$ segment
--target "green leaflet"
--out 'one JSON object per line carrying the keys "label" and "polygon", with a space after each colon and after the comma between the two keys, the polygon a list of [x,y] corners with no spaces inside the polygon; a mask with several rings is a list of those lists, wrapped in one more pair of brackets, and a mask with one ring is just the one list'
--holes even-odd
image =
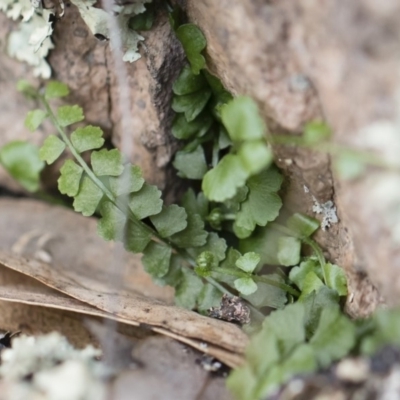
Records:
{"label": "green leaflet", "polygon": [[192,24],[185,24],[180,26],[176,30],[176,36],[180,41],[183,47],[187,57],[190,63],[192,72],[197,75],[205,66],[205,58],[200,54],[205,48],[207,43],[205,38],[202,32],[196,25]]}
{"label": "green leaflet", "polygon": [[163,202],[161,198],[161,191],[157,189],[157,187],[145,183],[142,188],[138,191],[134,193],[130,194],[129,201],[129,207],[136,218],[140,220],[150,216],[158,214],[162,209]]}
{"label": "green leaflet", "polygon": [[152,238],[152,234],[150,230],[149,231],[140,226],[132,221],[128,220],[125,227],[125,231],[124,246],[127,251],[134,253],[141,253],[146,247],[150,242]]}
{"label": "green leaflet", "polygon": [[89,125],[84,127],[78,128],[71,134],[70,138],[72,143],[76,150],[80,153],[90,150],[96,149],[101,147],[104,145],[103,132],[99,127],[91,126],[93,125]]}
{"label": "green leaflet", "polygon": [[170,266],[167,274],[160,278],[155,278],[153,279],[155,283],[161,286],[168,285],[174,287],[178,286],[182,282],[183,274],[183,266],[185,262],[182,258],[178,256],[173,254],[171,258]]}
{"label": "green leaflet", "polygon": [[296,284],[302,292],[302,298],[313,291],[318,291],[324,284],[323,280],[326,278],[325,286],[337,292],[339,296],[347,296],[347,280],[344,271],[336,265],[329,263],[325,264],[324,269],[324,273],[323,275],[321,267],[316,259],[312,258],[301,263],[299,267],[296,267],[291,270],[289,275],[289,279]]}
{"label": "green leaflet", "polygon": [[207,166],[203,148],[202,146],[197,146],[195,150],[190,152],[183,150],[176,153],[173,165],[178,172],[178,176],[188,179],[202,179],[204,175],[207,171]]}
{"label": "green leaflet", "polygon": [[122,173],[124,168],[122,164],[123,159],[122,155],[119,150],[115,149],[109,150],[103,149],[99,151],[93,151],[91,154],[91,162],[94,173],[98,176],[118,176]]}
{"label": "green leaflet", "polygon": [[171,241],[177,246],[183,248],[199,247],[204,245],[206,242],[208,234],[204,229],[204,222],[198,214],[188,214],[187,227],[182,231],[171,236]]}
{"label": "green leaflet", "polygon": [[247,296],[252,294],[256,292],[258,287],[251,277],[244,277],[235,280],[234,283],[235,288],[243,295]]}
{"label": "green leaflet", "polygon": [[317,292],[313,292],[309,295],[303,297],[302,301],[304,304],[306,312],[305,313],[305,322],[306,336],[309,340],[314,334],[318,326],[319,321],[322,310],[329,308],[336,307],[339,302],[339,297],[336,292],[324,286]]}
{"label": "green leaflet", "polygon": [[176,205],[171,205],[167,207],[163,207],[162,211],[158,214],[150,217],[151,221],[157,230],[161,237],[165,238],[183,230],[187,227],[187,215],[185,209]]}
{"label": "green leaflet", "polygon": [[214,120],[211,114],[205,110],[193,120],[188,122],[184,114],[177,114],[173,122],[172,128],[171,132],[175,138],[182,140],[189,139],[195,135],[199,137],[203,136],[210,128],[214,121]]}
{"label": "green leaflet", "polygon": [[348,353],[355,344],[355,327],[349,319],[341,313],[341,312],[338,306],[337,307],[327,308],[322,310],[318,327],[315,332],[314,336],[311,338],[310,343],[314,351],[319,363],[322,367],[326,367],[333,361],[340,359]]}
{"label": "green leaflet", "polygon": [[176,305],[185,308],[190,309],[194,309],[196,306],[198,298],[202,290],[203,286],[202,280],[198,277],[191,271],[189,269],[183,268],[182,271],[182,278],[180,283],[176,286],[175,297],[175,301]]}
{"label": "green leaflet", "polygon": [[[257,282],[258,290],[254,293],[248,296],[244,296],[245,299],[251,303],[251,304],[259,309],[263,307],[269,307],[278,309],[283,308],[286,303],[287,299],[286,292],[278,288],[262,282]],[[260,275],[263,277],[274,280],[281,283],[284,283],[284,279],[280,275],[276,274],[270,274],[268,275]]]}
{"label": "green leaflet", "polygon": [[57,119],[59,124],[63,127],[65,127],[75,123],[83,120],[84,119],[83,110],[82,108],[76,105],[71,106],[67,105],[68,106],[62,106],[58,108],[57,113]]}
{"label": "green leaflet", "polygon": [[234,197],[240,187],[244,186],[248,177],[247,173],[243,168],[241,161],[236,155],[228,154],[220,161],[216,167],[208,171],[204,176],[202,183],[202,189],[206,197],[211,201],[222,202],[231,198]]}
{"label": "green leaflet", "polygon": [[198,214],[204,220],[208,214],[209,204],[203,193],[200,192],[197,197],[193,190],[194,189],[189,188],[183,196],[182,200],[182,204],[188,214]]}
{"label": "green leaflet", "polygon": [[255,141],[248,141],[242,144],[239,149],[238,154],[244,169],[248,172],[249,176],[259,173],[263,170],[271,165],[273,161],[273,154],[271,148],[266,145],[263,140],[259,140]]}
{"label": "green leaflet", "polygon": [[0,148],[0,162],[1,164],[13,178],[27,190],[31,192],[35,192],[39,189],[40,179],[40,173],[44,167],[44,163],[39,157],[39,151],[37,147],[29,142],[21,141],[12,141]]}
{"label": "green leaflet", "polygon": [[195,257],[204,252],[208,252],[213,255],[213,259],[215,263],[214,267],[218,266],[219,262],[225,259],[226,255],[227,245],[225,239],[219,237],[217,233],[212,232],[207,235],[206,243],[203,246],[188,250],[190,254],[191,254]]}
{"label": "green leaflet", "polygon": [[179,96],[174,96],[172,103],[172,108],[175,112],[184,113],[185,117],[188,122],[193,121],[203,110],[211,96],[211,89],[205,88],[196,92],[185,95]]}
{"label": "green leaflet", "polygon": [[67,96],[69,93],[69,89],[67,85],[61,82],[55,81],[51,81],[47,83],[45,90],[45,98],[48,100]]}
{"label": "green leaflet", "polygon": [[57,136],[53,135],[49,135],[45,140],[42,146],[39,151],[39,155],[40,159],[50,165],[51,164],[58,159],[65,149],[66,147],[65,143],[58,138]]}
{"label": "green leaflet", "polygon": [[249,97],[241,96],[234,99],[221,108],[221,115],[222,121],[227,130],[230,137],[233,141],[241,141],[263,139],[266,129],[264,122],[260,116],[257,104]]}
{"label": "green leaflet", "polygon": [[287,305],[283,310],[273,311],[263,322],[263,329],[275,333],[278,338],[278,341],[281,354],[284,356],[288,355],[295,347],[305,341],[305,329],[304,325],[305,311],[305,306],[299,303]]}
{"label": "green leaflet", "polygon": [[302,344],[295,349],[281,364],[274,367],[271,370],[268,377],[258,389],[256,395],[263,397],[267,395],[280,386],[280,384],[299,374],[313,373],[317,368],[317,364],[315,355],[310,345]]}
{"label": "green leaflet", "polygon": [[347,287],[347,281],[346,276],[342,268],[334,264],[327,263],[324,268],[326,280],[326,285],[330,288],[334,289],[338,292],[339,296],[345,296],[348,294]]}
{"label": "green leaflet", "polygon": [[240,257],[235,263],[236,267],[244,271],[249,273],[253,273],[253,272],[259,263],[260,261],[260,257],[257,253],[251,252],[249,252]]}
{"label": "green leaflet", "polygon": [[66,195],[72,197],[76,196],[79,190],[80,181],[83,173],[83,168],[78,165],[72,160],[66,160],[60,170],[60,176],[58,180],[58,188],[61,193]]}
{"label": "green leaflet", "polygon": [[331,290],[326,288],[325,294],[321,289],[320,295],[311,295],[305,303],[299,303],[286,306],[283,310],[274,311],[265,319],[261,331],[252,338],[246,352],[246,364],[232,372],[227,381],[228,388],[232,391],[238,400],[260,400],[265,398],[291,377],[313,372],[319,367],[326,367],[333,361],[347,354],[353,348],[355,341],[355,327],[339,310],[337,304],[327,293]]}
{"label": "green leaflet", "polygon": [[73,205],[75,211],[80,212],[85,216],[90,216],[94,214],[103,196],[102,190],[85,174],[81,180],[79,191],[74,200]]}
{"label": "green leaflet", "polygon": [[216,307],[220,305],[222,297],[222,293],[212,285],[208,283],[205,283],[198,296],[198,311],[204,313],[212,307]]}
{"label": "green leaflet", "polygon": [[33,133],[42,123],[47,116],[47,114],[44,110],[36,109],[38,110],[29,111],[26,118],[24,123],[25,127],[29,129]]}
{"label": "green leaflet", "polygon": [[300,213],[296,213],[287,219],[286,226],[298,236],[301,237],[310,237],[319,227],[319,221],[313,218]]}
{"label": "green leaflet", "polygon": [[205,69],[202,71],[207,81],[209,86],[211,89],[216,100],[216,106],[217,108],[227,103],[233,99],[233,97],[225,88],[222,83],[220,79],[210,73]]}
{"label": "green leaflet", "polygon": [[152,3],[145,5],[146,9],[146,11],[140,14],[136,15],[131,18],[130,19],[128,24],[129,28],[135,31],[147,31],[151,29],[153,25],[155,16],[155,8],[153,3]]}
{"label": "green leaflet", "polygon": [[109,185],[111,190],[114,195],[119,196],[139,191],[143,186],[145,181],[142,176],[142,172],[139,166],[128,164],[130,165],[125,165],[124,169],[121,175],[118,178],[112,177],[109,178]]}
{"label": "green leaflet", "polygon": [[178,78],[174,83],[172,88],[175,95],[185,95],[193,93],[198,91],[203,88],[207,86],[207,82],[203,74],[193,74],[193,73],[190,67],[186,66],[182,70]]}
{"label": "green leaflet", "polygon": [[278,241],[278,253],[277,255],[280,265],[287,266],[293,266],[299,263],[300,261],[301,246],[301,242],[299,239],[292,237],[281,237]]}
{"label": "green leaflet", "polygon": [[322,279],[322,275],[320,266],[317,259],[310,258],[301,263],[300,266],[291,269],[289,275],[289,279],[294,283],[295,283],[300,290],[303,291],[304,287],[305,280],[308,274],[311,272],[317,273],[318,277]]}
{"label": "green leaflet", "polygon": [[166,275],[169,269],[170,262],[172,251],[171,247],[166,245],[154,242],[150,242],[143,252],[142,262],[146,272],[155,277],[160,278]]}
{"label": "green leaflet", "polygon": [[241,205],[240,211],[238,212],[235,223],[236,226],[252,232],[256,225],[265,226],[267,223],[276,219],[282,206],[282,202],[277,192],[280,188],[282,181],[282,175],[275,169],[268,169],[255,176],[250,178],[247,182],[249,193],[247,198]]}
{"label": "green leaflet", "polygon": [[302,301],[304,297],[314,292],[318,293],[320,289],[324,288],[324,283],[314,271],[310,271],[305,277],[303,283],[302,295],[300,296],[299,300]]}
{"label": "green leaflet", "polygon": [[98,222],[97,227],[97,231],[99,235],[104,239],[108,241],[114,240],[115,241],[122,241],[123,237],[123,229],[126,222],[127,218],[122,211],[117,208],[114,204],[109,201],[103,201],[99,208],[100,213],[102,217]]}

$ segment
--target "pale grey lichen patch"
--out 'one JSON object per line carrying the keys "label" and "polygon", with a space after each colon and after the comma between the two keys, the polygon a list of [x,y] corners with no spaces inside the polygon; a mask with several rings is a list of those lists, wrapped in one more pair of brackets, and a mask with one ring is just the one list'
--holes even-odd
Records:
{"label": "pale grey lichen patch", "polygon": [[318,214],[322,214],[321,229],[324,231],[328,228],[333,224],[338,223],[338,219],[336,211],[336,207],[332,201],[330,200],[322,204],[321,205],[313,195],[314,206],[313,204],[313,211]]}
{"label": "pale grey lichen patch", "polygon": [[68,343],[66,338],[57,333],[36,337],[32,336],[23,336],[15,338],[12,343],[12,348],[3,350],[1,356],[0,376],[5,387],[7,400],[17,400],[26,399],[37,400],[41,399],[52,400],[102,400],[106,398],[106,388],[104,380],[108,373],[106,366],[95,359],[102,353],[91,345],[82,350],[76,349]]}
{"label": "pale grey lichen patch", "polygon": [[[34,67],[34,75],[46,79],[51,77],[51,69],[46,59],[50,50],[54,47],[51,37],[53,30],[53,22],[55,15],[55,9],[43,9],[40,2],[33,2],[39,7],[33,7],[30,0],[0,0],[0,10],[13,20],[20,20],[18,27],[8,36],[7,51],[10,56],[28,64]],[[137,0],[132,4],[114,5],[112,12],[117,20],[117,30],[110,32],[110,20],[113,16],[101,8],[93,7],[97,0],[70,0],[78,9],[83,19],[94,35],[98,35],[106,39],[110,39],[111,34],[120,36],[124,53],[123,60],[129,62],[134,62],[140,58],[138,47],[139,42],[145,40],[141,35],[129,28],[128,23],[131,17],[146,11],[144,4],[153,0]],[[63,11],[63,2],[59,2]],[[63,12],[57,17],[62,18]]]}
{"label": "pale grey lichen patch", "polygon": [[54,46],[50,37],[53,31],[52,25],[52,21],[54,14],[54,10],[35,9],[32,5],[29,0],[0,0],[0,10],[4,12],[8,17],[14,20],[22,19],[17,29],[8,36],[7,51],[10,56],[26,63],[34,67],[34,75],[46,79],[50,77],[51,73],[51,69],[45,59],[49,52]]}
{"label": "pale grey lichen patch", "polygon": [[[338,223],[339,219],[338,219],[336,211],[336,207],[332,201],[330,200],[322,204],[321,205],[313,195],[312,198],[314,203],[312,210],[318,214],[322,214],[321,228],[324,231],[332,225]],[[309,188],[305,185],[303,185],[303,189],[306,194],[310,192]]]}

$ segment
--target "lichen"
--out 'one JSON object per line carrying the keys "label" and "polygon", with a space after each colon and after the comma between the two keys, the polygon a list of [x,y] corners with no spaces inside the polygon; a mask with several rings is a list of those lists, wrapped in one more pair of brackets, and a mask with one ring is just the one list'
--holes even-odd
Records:
{"label": "lichen", "polygon": [[321,205],[313,195],[314,206],[313,204],[313,212],[317,213],[318,214],[322,214],[321,229],[324,231],[332,225],[338,222],[338,219],[336,211],[336,207],[332,201],[330,200],[322,204]]}
{"label": "lichen", "polygon": [[[7,54],[34,67],[33,72],[35,76],[47,79],[51,77],[51,69],[46,60],[50,50],[55,47],[51,39],[55,14],[55,9],[43,9],[40,4],[38,8],[33,7],[30,0],[0,0],[0,10],[13,20],[19,20],[18,26],[9,36],[7,46]],[[83,19],[93,34],[104,39],[109,39],[112,34],[119,34],[124,53],[123,60],[132,63],[141,57],[138,51],[138,45],[144,38],[128,26],[129,19],[145,11],[144,4],[152,0],[141,0],[134,3],[121,6],[115,5],[113,10],[118,28],[118,32],[110,32],[110,21],[111,15],[104,10],[93,6],[97,0],[72,0],[73,4],[77,7]]]}
{"label": "lichen", "polygon": [[3,350],[1,356],[0,376],[5,387],[7,400],[14,400],[28,399],[35,400],[74,400],[78,399],[85,400],[101,400],[106,398],[106,389],[104,378],[108,372],[104,364],[95,359],[102,353],[91,345],[82,350],[79,350],[70,345],[66,338],[55,332],[42,336],[23,336],[13,339],[12,348]]}

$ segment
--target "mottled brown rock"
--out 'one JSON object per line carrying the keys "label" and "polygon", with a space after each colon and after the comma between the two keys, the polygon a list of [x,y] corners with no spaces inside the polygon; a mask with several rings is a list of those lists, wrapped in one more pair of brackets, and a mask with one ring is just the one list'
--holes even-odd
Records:
{"label": "mottled brown rock", "polygon": [[[303,1],[298,3],[298,12],[291,17],[297,32],[295,44],[296,54],[312,80],[315,86],[328,121],[333,128],[336,141],[360,150],[371,149],[386,161],[397,162],[400,144],[398,117],[398,97],[400,86],[399,64],[400,54],[397,50],[400,44],[400,32],[398,21],[400,14],[400,3],[388,0],[377,3],[369,0],[350,2],[327,0],[322,3],[317,1]],[[390,303],[398,303],[400,288],[399,272],[400,266],[399,235],[400,217],[399,206],[400,202],[399,175],[387,169],[375,170],[370,169],[355,182],[343,182],[335,186],[337,199],[340,199],[340,213],[353,238],[358,258],[353,265],[354,270],[359,266],[367,271],[371,281],[376,284]]]}
{"label": "mottled brown rock", "polygon": [[[176,145],[170,133],[173,113],[170,107],[172,92],[172,84],[182,68],[184,60],[183,52],[169,25],[167,14],[163,7],[158,7],[157,15],[153,29],[143,33],[147,42],[141,49],[142,57],[137,63],[123,63],[129,80],[122,85],[129,85],[129,122],[130,130],[126,133],[132,144],[120,150],[127,152],[131,161],[141,166],[147,180],[163,189],[167,197],[172,199],[176,186],[170,184],[175,178],[170,163]],[[64,102],[70,104],[78,104],[83,107],[87,123],[100,126],[115,146],[121,147],[122,126],[119,102],[118,71],[115,67],[112,53],[109,42],[96,39],[82,20],[76,7],[67,2],[64,16],[55,22],[52,38],[55,46],[48,59],[53,71],[53,77],[68,84],[71,89],[71,94]],[[16,92],[15,87],[19,78],[29,79],[38,86],[42,82],[33,78],[30,67],[11,59],[5,55],[7,36],[16,26],[0,12],[0,83],[1,87],[0,96],[0,127],[3,133],[0,139],[0,146],[12,140],[30,140],[39,145],[49,133],[53,133],[54,129],[47,123],[39,133],[31,134],[23,125],[26,112],[36,106]],[[46,170],[46,186],[54,189],[61,162]],[[13,190],[21,191],[20,187],[10,178],[4,170],[0,168],[0,184]]]}
{"label": "mottled brown rock", "polygon": [[[391,140],[376,140],[378,133],[367,136],[364,128],[375,122],[384,120],[394,128],[397,119],[399,84],[399,54],[400,30],[397,23],[400,13],[400,7],[396,1],[387,0],[379,4],[369,0],[351,3],[337,0],[312,1],[273,1],[255,0],[248,2],[240,0],[214,2],[188,0],[179,2],[187,11],[190,20],[200,26],[207,38],[208,65],[233,93],[250,95],[257,100],[274,136],[283,133],[298,134],[308,120],[325,118],[334,130],[336,141],[359,149],[374,148],[381,154],[392,153],[399,148],[399,135],[394,135]],[[323,154],[288,146],[275,146],[276,161],[286,174],[285,203],[288,212],[301,211],[313,216],[314,197],[321,204],[331,199],[337,208],[339,222],[328,230],[319,232],[316,238],[330,259],[343,266],[348,274],[351,297],[347,307],[350,314],[364,316],[373,310],[382,300],[371,281],[393,302],[398,302],[400,257],[398,242],[400,192],[398,179],[387,170],[370,171],[356,183],[342,182],[332,176],[330,157]],[[362,271],[368,271],[369,278]]]}

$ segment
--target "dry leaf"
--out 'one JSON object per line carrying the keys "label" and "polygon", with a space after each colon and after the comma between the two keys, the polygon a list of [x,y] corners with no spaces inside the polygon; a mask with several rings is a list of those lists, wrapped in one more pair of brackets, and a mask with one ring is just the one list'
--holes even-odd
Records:
{"label": "dry leaf", "polygon": [[[40,304],[48,307],[71,310],[90,315],[102,316],[133,325],[144,324],[156,332],[170,336],[216,357],[231,366],[235,366],[241,363],[244,349],[248,339],[238,326],[202,316],[190,311],[169,305],[170,291],[154,286],[142,270],[136,256],[120,251],[116,252],[95,235],[95,220],[82,217],[68,210],[31,201],[23,200],[15,201],[1,200],[0,205],[0,248],[4,248],[4,243],[29,257],[50,258],[53,264],[47,264],[32,258],[28,259],[0,251],[0,262],[9,268],[31,277],[69,296],[60,296],[53,290],[40,290],[27,286],[24,290],[7,287],[0,289],[0,298],[11,301],[17,301],[33,304]],[[108,266],[114,261],[123,261],[123,270],[133,269],[126,279]],[[5,223],[11,223],[7,215],[17,216],[18,232],[4,233]],[[45,232],[42,236],[37,232]]]}

